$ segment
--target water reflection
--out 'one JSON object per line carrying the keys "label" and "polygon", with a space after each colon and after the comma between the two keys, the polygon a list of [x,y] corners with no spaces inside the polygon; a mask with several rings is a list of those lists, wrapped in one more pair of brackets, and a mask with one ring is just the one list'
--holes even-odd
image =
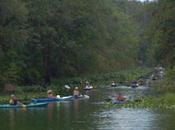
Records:
{"label": "water reflection", "polygon": [[146,89],[133,89],[131,90],[127,88],[119,88],[115,89],[96,89],[95,91],[89,92],[90,98],[89,100],[81,100],[59,103],[51,104],[46,108],[32,108],[24,110],[20,109],[8,109],[4,110],[0,109],[0,119],[1,125],[0,130],[174,130],[175,126],[174,119],[175,121],[175,110],[169,111],[166,110],[162,111],[158,110],[140,109],[108,109],[104,107],[104,99],[109,96],[116,95],[121,92],[125,95],[131,96],[138,95],[145,95],[150,92]]}
{"label": "water reflection", "polygon": [[10,130],[15,130],[15,129],[16,125],[15,127],[16,123],[16,118],[15,120],[16,116],[16,109],[10,109],[9,112],[9,117],[10,115],[9,122]]}
{"label": "water reflection", "polygon": [[48,118],[47,116],[48,122],[52,122],[53,120],[54,108],[58,105],[55,103],[52,103],[48,104]]}
{"label": "water reflection", "polygon": [[113,110],[101,112],[102,113],[95,113],[94,115],[97,119],[96,123],[98,127],[97,129],[102,130],[148,130],[157,129],[157,127],[155,123],[156,120],[158,120],[158,118],[155,113],[152,113],[152,111],[144,109],[113,109]]}

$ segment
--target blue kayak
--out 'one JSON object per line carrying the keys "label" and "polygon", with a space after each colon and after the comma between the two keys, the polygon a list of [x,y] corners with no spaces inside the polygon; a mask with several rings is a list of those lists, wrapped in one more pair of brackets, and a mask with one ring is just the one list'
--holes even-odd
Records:
{"label": "blue kayak", "polygon": [[16,105],[4,104],[0,104],[0,108],[26,108],[39,107],[44,107],[48,105],[48,103],[29,103],[31,104],[23,105]]}
{"label": "blue kayak", "polygon": [[58,102],[72,100],[73,98],[73,96],[64,96],[66,97],[54,98],[42,98],[32,99],[32,102],[35,103],[47,103]]}

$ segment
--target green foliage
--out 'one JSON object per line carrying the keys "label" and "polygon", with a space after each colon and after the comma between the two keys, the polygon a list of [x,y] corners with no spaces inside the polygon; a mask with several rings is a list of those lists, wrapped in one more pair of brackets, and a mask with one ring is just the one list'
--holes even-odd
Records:
{"label": "green foliage", "polygon": [[21,59],[21,52],[25,42],[26,44],[27,32],[26,28],[27,14],[28,12],[26,8],[24,3],[20,0],[5,0],[1,1],[0,2],[0,8],[1,12],[0,15],[1,19],[0,24],[0,61],[1,65],[0,74],[0,81],[1,87],[2,87],[4,83],[18,83],[20,78],[21,66],[19,65],[23,62]]}
{"label": "green foliage", "polygon": [[153,51],[153,56],[155,57],[156,63],[160,63],[169,67],[173,67],[175,63],[175,38],[174,40],[175,30],[174,26],[175,20],[175,13],[174,15],[175,10],[174,5],[175,7],[175,1],[167,0],[159,0],[155,6],[154,5],[154,9],[155,7],[152,19],[152,27],[151,31],[154,32],[151,34]]}
{"label": "green foliage", "polygon": [[175,109],[175,98],[174,94],[170,93],[167,94],[160,97],[153,97],[141,98],[134,101],[129,101],[124,104],[108,104],[105,106],[109,108],[113,107],[111,108],[117,108],[115,107],[120,108],[143,108],[147,109],[145,108],[152,109]]}
{"label": "green foliage", "polygon": [[[144,5],[138,2],[121,1],[105,0],[51,0],[53,1],[47,0],[7,0],[0,2],[1,17],[0,26],[0,61],[1,65],[0,72],[0,82],[2,85],[7,82],[13,82],[20,85],[30,85],[39,84],[45,86],[50,85],[53,79],[66,79],[72,77],[78,77],[96,73],[104,73],[111,72],[114,70],[121,70],[135,68],[138,64],[138,56],[140,45],[140,38],[139,34],[142,24],[138,24],[142,13],[135,14],[135,12],[144,11]],[[126,80],[125,75],[116,74],[120,80]],[[96,80],[98,76],[92,78],[92,80]],[[108,79],[111,77],[103,76]]]}
{"label": "green foliage", "polygon": [[154,85],[154,91],[158,93],[164,93],[175,92],[175,86],[174,88],[175,84],[174,80],[171,80],[171,79],[167,77],[167,78],[155,84]]}
{"label": "green foliage", "polygon": [[173,81],[175,81],[175,65],[173,68],[168,70],[167,72],[167,76],[168,80]]}
{"label": "green foliage", "polygon": [[166,75],[164,76],[166,76],[164,80],[160,81],[159,82],[154,84],[154,88],[155,92],[162,93],[164,93],[175,92],[175,70],[173,66],[173,69],[169,68],[166,72]]}
{"label": "green foliage", "polygon": [[[146,76],[151,73],[152,70],[148,68],[142,69],[144,68],[136,68],[138,69],[126,70],[122,70],[108,73],[104,74],[95,74],[83,77],[69,78],[63,80],[63,79],[58,80],[54,80],[53,82],[54,86],[62,86],[62,87],[66,84],[70,85],[71,87],[80,86],[86,82],[87,81],[88,81],[94,85],[100,84],[99,85],[105,84],[108,85],[111,83],[112,79],[113,80],[117,82],[121,82],[125,83],[126,82],[130,83],[133,80],[139,79],[141,77]],[[58,90],[58,87],[57,88]]]}
{"label": "green foliage", "polygon": [[3,72],[1,74],[2,77],[1,78],[3,83],[14,83],[14,84],[18,82],[20,79],[20,75],[19,77],[20,70],[18,66],[12,63],[10,65],[9,63],[9,67],[8,65]]}

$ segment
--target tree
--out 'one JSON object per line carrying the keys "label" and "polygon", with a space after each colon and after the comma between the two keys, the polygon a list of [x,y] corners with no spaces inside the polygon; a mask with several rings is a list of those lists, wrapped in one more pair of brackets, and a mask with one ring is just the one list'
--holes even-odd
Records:
{"label": "tree", "polygon": [[155,13],[154,14],[154,24],[153,24],[155,28],[154,29],[155,32],[153,36],[154,36],[153,41],[154,39],[154,44],[156,44],[155,58],[157,59],[158,63],[160,63],[171,67],[172,68],[174,66],[175,62],[175,14],[175,10],[174,5],[175,7],[175,1],[169,0],[160,0],[157,5],[157,9]]}
{"label": "tree", "polygon": [[0,24],[0,60],[1,66],[0,70],[1,84],[3,84],[7,82],[11,82],[15,83],[19,80],[20,74],[19,76],[20,71],[20,67],[23,62],[20,58],[20,55],[22,51],[22,47],[25,45],[27,36],[27,31],[25,30],[26,26],[27,16],[26,18],[27,12],[27,10],[25,6],[25,3],[20,0],[6,0],[4,1],[0,1],[0,15],[1,19]]}

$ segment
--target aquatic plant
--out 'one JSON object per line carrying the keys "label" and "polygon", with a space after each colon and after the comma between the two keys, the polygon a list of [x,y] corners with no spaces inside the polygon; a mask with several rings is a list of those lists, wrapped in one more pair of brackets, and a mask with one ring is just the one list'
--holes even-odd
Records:
{"label": "aquatic plant", "polygon": [[157,97],[153,97],[141,98],[133,101],[129,101],[124,104],[116,104],[108,103],[107,102],[106,107],[111,108],[145,108],[158,109],[156,108],[161,109],[159,108],[164,109],[175,109],[175,97],[174,93],[167,93],[167,94]]}

